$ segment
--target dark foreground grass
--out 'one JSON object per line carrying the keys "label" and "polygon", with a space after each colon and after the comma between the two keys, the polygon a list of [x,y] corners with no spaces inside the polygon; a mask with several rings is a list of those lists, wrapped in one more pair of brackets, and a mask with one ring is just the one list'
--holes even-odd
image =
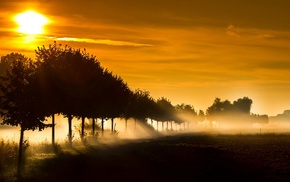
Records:
{"label": "dark foreground grass", "polygon": [[290,181],[290,135],[199,135],[187,134],[183,135],[161,137],[156,139],[133,141],[121,141],[116,144],[79,146],[69,150],[66,150],[56,155],[32,156],[28,159],[22,181],[108,181],[167,181],[241,181]]}

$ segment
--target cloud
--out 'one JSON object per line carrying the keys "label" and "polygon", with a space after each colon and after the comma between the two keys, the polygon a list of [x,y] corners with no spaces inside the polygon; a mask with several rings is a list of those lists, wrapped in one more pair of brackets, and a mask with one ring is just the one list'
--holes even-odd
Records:
{"label": "cloud", "polygon": [[124,46],[141,47],[150,47],[154,45],[138,43],[123,41],[114,40],[106,39],[95,39],[83,38],[65,37],[61,37],[57,38],[53,37],[49,37],[47,38],[60,41],[77,42],[86,43],[101,44],[105,45],[120,46]]}
{"label": "cloud", "polygon": [[262,29],[252,28],[242,28],[242,27],[230,24],[226,29],[226,34],[231,37],[235,37],[250,38],[267,39],[272,39],[276,38],[275,32],[276,34],[277,32],[278,31],[274,32],[273,30]]}
{"label": "cloud", "polygon": [[239,37],[240,36],[239,32],[239,28],[237,26],[233,25],[229,25],[227,28],[227,32],[226,30],[227,35],[235,37]]}

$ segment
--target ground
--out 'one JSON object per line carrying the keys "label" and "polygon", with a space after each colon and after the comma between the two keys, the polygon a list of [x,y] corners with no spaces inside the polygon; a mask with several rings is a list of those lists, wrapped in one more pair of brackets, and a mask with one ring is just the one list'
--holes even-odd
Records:
{"label": "ground", "polygon": [[111,144],[102,143],[97,145],[77,146],[69,150],[64,150],[55,156],[54,154],[49,157],[39,157],[41,154],[28,158],[22,181],[128,181],[149,182],[156,181],[160,182],[165,181],[230,181],[290,181],[290,135],[287,134],[243,135],[183,134],[172,136],[164,136],[153,139],[132,140],[132,141],[118,140]]}

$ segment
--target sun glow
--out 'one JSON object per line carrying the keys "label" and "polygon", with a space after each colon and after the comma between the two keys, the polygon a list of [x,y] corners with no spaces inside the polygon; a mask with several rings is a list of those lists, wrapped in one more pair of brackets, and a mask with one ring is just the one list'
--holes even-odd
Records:
{"label": "sun glow", "polygon": [[16,30],[19,32],[25,34],[31,35],[42,34],[44,33],[44,29],[43,28],[49,21],[45,16],[34,11],[27,11],[17,15],[15,18],[15,20],[19,26],[20,27]]}

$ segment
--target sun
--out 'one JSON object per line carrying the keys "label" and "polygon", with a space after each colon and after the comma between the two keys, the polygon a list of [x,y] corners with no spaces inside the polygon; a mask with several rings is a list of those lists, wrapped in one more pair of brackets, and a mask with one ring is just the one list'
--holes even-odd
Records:
{"label": "sun", "polygon": [[28,11],[21,13],[16,16],[15,15],[15,20],[19,26],[17,30],[19,32],[25,34],[31,35],[42,34],[44,33],[44,29],[43,28],[49,21],[45,16],[41,14],[34,11]]}

